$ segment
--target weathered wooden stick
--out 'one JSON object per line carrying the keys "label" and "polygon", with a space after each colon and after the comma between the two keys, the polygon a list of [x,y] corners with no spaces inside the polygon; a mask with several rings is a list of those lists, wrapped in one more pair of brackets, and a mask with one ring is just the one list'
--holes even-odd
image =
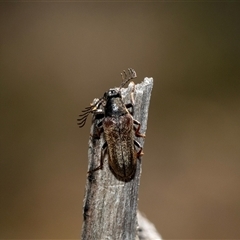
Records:
{"label": "weathered wooden stick", "polygon": [[[117,179],[109,168],[108,161],[108,155],[107,153],[104,159],[103,168],[88,175],[86,186],[83,211],[83,216],[84,218],[82,230],[82,240],[103,240],[110,239],[133,240],[137,239],[137,215],[138,193],[141,171],[141,160],[138,159],[136,172],[134,178],[129,181],[125,181]],[[125,104],[131,102],[131,93],[134,92],[134,99],[135,103],[134,108],[134,119],[138,120],[141,124],[140,132],[146,134],[148,113],[150,101],[151,92],[153,85],[153,78],[145,78],[143,82],[140,84],[135,85],[130,83],[128,87],[121,89],[123,100]],[[96,125],[98,120],[93,118],[90,134],[88,156],[89,162],[88,169],[94,169],[99,166],[101,155],[101,148],[105,141],[102,133],[100,140],[92,137],[96,131]],[[138,140],[143,147],[144,142],[144,138],[139,138]]]}

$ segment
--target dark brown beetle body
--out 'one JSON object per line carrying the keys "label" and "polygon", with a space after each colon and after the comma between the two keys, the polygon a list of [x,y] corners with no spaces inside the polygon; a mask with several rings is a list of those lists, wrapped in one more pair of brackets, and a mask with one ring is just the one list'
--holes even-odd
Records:
{"label": "dark brown beetle body", "polygon": [[[109,165],[115,175],[123,179],[129,179],[133,177],[136,171],[137,157],[143,155],[141,145],[134,139],[134,135],[138,137],[143,137],[145,136],[139,133],[140,125],[138,121],[134,120],[128,108],[132,108],[133,112],[133,105],[130,103],[125,105],[122,99],[120,90],[122,86],[132,78],[136,77],[136,72],[132,69],[128,69],[130,75],[127,80],[127,76],[124,70],[124,74],[125,80],[119,89],[115,88],[108,90],[104,95],[97,103],[86,109],[84,114],[80,115],[79,124],[81,128],[85,123],[88,113],[92,112],[93,113],[99,116],[104,119],[97,125],[98,129],[98,138],[103,131],[104,135],[106,141],[102,147],[102,151],[101,160],[100,166],[90,171],[91,172],[102,169],[105,150],[108,149]],[[135,146],[137,146],[140,150],[136,153]],[[102,110],[99,108],[101,105],[105,108]],[[137,125],[138,127],[134,126]]]}
{"label": "dark brown beetle body", "polygon": [[113,171],[118,175],[123,178],[128,178],[132,176],[135,171],[136,167],[136,156],[134,148],[133,118],[127,109],[121,98],[120,94],[113,89],[110,89],[106,94],[106,98],[105,117],[103,121],[103,126],[105,138],[108,146],[109,164]]}

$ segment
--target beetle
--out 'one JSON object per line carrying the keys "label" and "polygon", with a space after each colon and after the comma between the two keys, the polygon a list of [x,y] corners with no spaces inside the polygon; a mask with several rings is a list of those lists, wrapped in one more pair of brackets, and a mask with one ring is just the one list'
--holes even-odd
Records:
{"label": "beetle", "polygon": [[[143,154],[142,147],[139,142],[134,139],[134,136],[139,137],[145,137],[145,135],[140,133],[141,124],[133,118],[134,108],[133,103],[124,104],[121,93],[121,88],[132,79],[137,77],[136,73],[134,69],[128,68],[128,75],[125,70],[121,73],[123,81],[119,88],[112,88],[105,92],[102,98],[99,99],[84,110],[82,111],[83,113],[79,115],[78,124],[80,128],[84,126],[89,114],[92,113],[100,120],[97,126],[97,132],[94,136],[99,139],[101,134],[104,133],[105,141],[101,149],[101,154],[100,165],[96,168],[87,172],[90,173],[103,168],[104,157],[108,149],[108,159],[109,165],[114,174],[121,179],[131,179],[135,174],[137,163],[137,159]],[[136,152],[136,147],[140,149]]]}

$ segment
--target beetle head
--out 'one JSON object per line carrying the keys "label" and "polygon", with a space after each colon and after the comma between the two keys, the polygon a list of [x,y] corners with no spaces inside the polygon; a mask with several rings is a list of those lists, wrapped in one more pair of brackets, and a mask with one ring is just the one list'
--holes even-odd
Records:
{"label": "beetle head", "polygon": [[103,97],[103,99],[107,101],[108,100],[112,98],[122,98],[121,93],[119,89],[114,88],[112,89],[108,89],[110,90],[106,91]]}
{"label": "beetle head", "polygon": [[94,103],[87,107],[82,111],[83,113],[79,115],[81,117],[78,119],[78,124],[80,128],[84,126],[86,121],[89,114],[92,113],[96,112],[99,107],[105,103],[103,102],[109,100],[107,99],[116,98],[122,98],[120,89],[121,90],[131,79],[133,79],[137,77],[137,75],[134,69],[130,68],[128,68],[128,75],[124,70],[122,74],[121,72],[122,79],[122,83],[119,88],[115,88],[111,89],[106,92],[105,92],[104,96]]}

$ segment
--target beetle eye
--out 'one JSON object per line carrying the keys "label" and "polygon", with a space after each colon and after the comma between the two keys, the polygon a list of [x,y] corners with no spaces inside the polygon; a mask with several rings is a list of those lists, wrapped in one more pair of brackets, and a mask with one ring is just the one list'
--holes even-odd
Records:
{"label": "beetle eye", "polygon": [[115,94],[115,90],[110,90],[109,92],[109,96],[113,96]]}

